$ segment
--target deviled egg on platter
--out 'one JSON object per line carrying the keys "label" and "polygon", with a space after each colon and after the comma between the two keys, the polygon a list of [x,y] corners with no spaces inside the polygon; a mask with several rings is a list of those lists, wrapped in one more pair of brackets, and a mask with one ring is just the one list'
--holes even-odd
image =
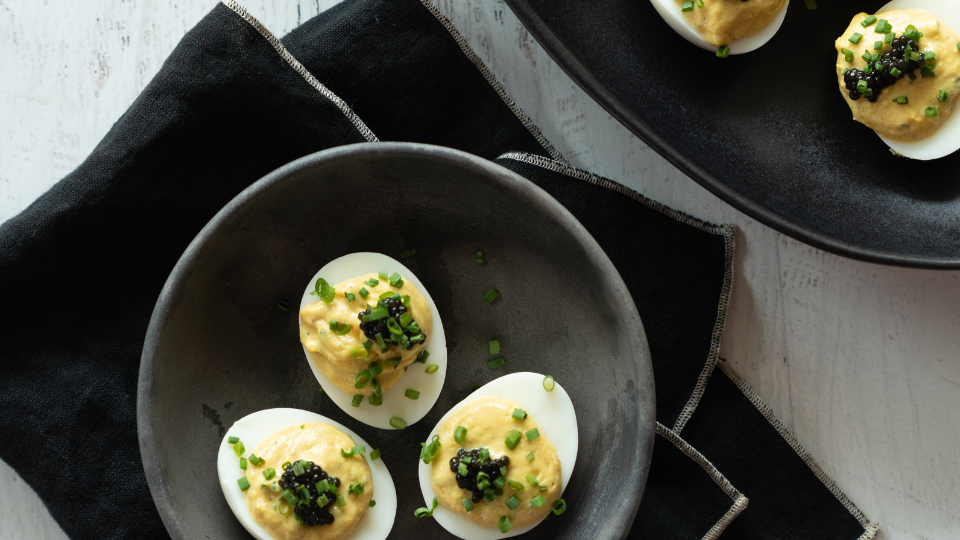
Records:
{"label": "deviled egg on platter", "polygon": [[329,262],[309,281],[300,303],[300,340],[311,369],[327,395],[346,413],[364,423],[382,429],[401,429],[420,420],[435,404],[444,383],[447,365],[447,353],[444,329],[435,303],[420,281],[407,267],[390,257],[377,253],[352,253]]}
{"label": "deviled egg on platter", "polygon": [[569,482],[575,465],[578,449],[578,428],[573,404],[565,390],[550,377],[538,373],[520,372],[501,377],[478,389],[443,416],[424,444],[419,465],[420,488],[428,508],[439,524],[452,534],[466,540],[490,540],[518,535],[531,530],[552,512],[558,514],[566,508],[561,495]]}
{"label": "deviled egg on platter", "polygon": [[385,540],[392,529],[397,507],[395,486],[387,467],[379,457],[379,451],[372,448],[358,435],[343,425],[315,413],[296,409],[266,409],[243,417],[227,430],[218,450],[218,476],[227,503],[245,529],[258,540]]}
{"label": "deviled egg on platter", "polygon": [[751,52],[768,42],[778,31],[785,17],[789,0],[651,0],[654,7],[669,26],[688,41],[706,50],[714,51],[721,57]]}

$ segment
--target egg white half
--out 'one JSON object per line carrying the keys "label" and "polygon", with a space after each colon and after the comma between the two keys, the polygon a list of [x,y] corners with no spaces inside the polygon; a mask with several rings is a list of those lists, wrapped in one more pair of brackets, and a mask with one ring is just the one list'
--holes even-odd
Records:
{"label": "egg white half", "polygon": [[[905,157],[920,160],[928,160],[937,159],[948,155],[960,149],[960,110],[955,109],[952,115],[943,122],[938,130],[928,137],[915,141],[907,142],[890,140],[880,137],[889,147]],[[929,12],[955,31],[960,32],[960,2],[956,0],[893,0],[876,12],[898,9],[922,9]]]}
{"label": "egg white half", "polygon": [[[316,280],[322,277],[332,286],[349,279],[373,272],[399,273],[404,281],[411,283],[417,288],[429,304],[433,320],[433,330],[427,337],[425,348],[430,354],[425,364],[413,362],[400,380],[390,391],[384,392],[381,407],[370,405],[366,397],[359,407],[352,407],[353,394],[348,394],[325,378],[309,359],[308,351],[304,348],[308,363],[326,393],[335,404],[352,417],[368,425],[382,429],[396,429],[389,424],[391,417],[398,416],[411,425],[423,418],[437,401],[444,382],[447,366],[447,349],[443,325],[435,303],[427,290],[412,271],[396,260],[380,253],[361,252],[345,255],[326,264],[308,282],[300,303],[300,309],[319,300],[309,293],[315,290]],[[415,401],[405,397],[404,391],[409,388],[420,392],[419,398]],[[431,364],[438,365],[438,371],[432,374],[426,373],[426,367]]]}
{"label": "egg white half", "polygon": [[[225,497],[229,506],[246,530],[258,540],[275,540],[270,534],[256,523],[247,510],[244,494],[236,482],[245,472],[239,468],[239,457],[235,454],[233,445],[227,442],[229,437],[237,436],[244,445],[245,451],[242,457],[248,457],[260,442],[274,433],[289,426],[315,422],[329,423],[354,439],[356,444],[367,446],[367,456],[374,450],[369,444],[353,431],[330,419],[312,412],[296,409],[279,408],[259,411],[243,417],[228,429],[220,445],[217,464],[219,480]],[[373,483],[375,506],[368,509],[361,524],[348,538],[367,540],[386,540],[393,526],[397,508],[396,490],[391,476],[382,459],[372,460],[368,459]],[[251,485],[250,489],[260,489],[259,485]],[[278,476],[283,472],[278,470]]]}
{"label": "egg white half", "polygon": [[[716,52],[718,47],[710,44],[703,37],[685,18],[679,7],[674,0],[651,0],[652,4],[667,24],[685,39],[703,49]],[[729,54],[734,55],[747,53],[757,49],[769,41],[776,33],[782,24],[789,6],[788,0],[781,11],[769,24],[756,34],[729,43],[730,50]]]}
{"label": "egg white half", "polygon": [[[578,449],[578,430],[575,411],[569,396],[560,384],[556,383],[553,392],[547,392],[542,385],[545,375],[531,372],[519,372],[500,377],[475,391],[445,414],[431,432],[427,440],[431,439],[450,415],[466,404],[481,397],[493,396],[515,401],[536,421],[542,434],[546,436],[556,449],[560,462],[562,489],[567,489],[575,465]],[[433,513],[435,520],[450,533],[465,540],[495,540],[515,536],[529,531],[540,523],[514,528],[505,534],[494,528],[484,528],[439,505]],[[419,475],[420,487],[427,507],[431,507],[434,496],[430,478],[431,465],[419,461]]]}

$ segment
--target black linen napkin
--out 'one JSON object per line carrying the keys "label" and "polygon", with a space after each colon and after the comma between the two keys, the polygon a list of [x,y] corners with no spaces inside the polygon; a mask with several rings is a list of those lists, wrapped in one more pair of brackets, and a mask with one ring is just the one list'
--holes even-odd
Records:
{"label": "black linen napkin", "polygon": [[823,473],[762,403],[717,356],[732,276],[733,228],[707,224],[656,204],[614,182],[571,168],[497,83],[445,17],[431,3],[414,0],[350,0],[307,22],[280,42],[233,1],[219,5],[185,37],[150,85],[79,168],[18,216],[0,226],[0,294],[17,312],[0,325],[4,374],[0,381],[1,454],[37,492],[71,538],[167,538],[146,486],[136,438],[136,382],[143,339],[153,305],[170,270],[194,235],[233,196],[268,172],[298,157],[333,146],[380,139],[432,143],[468,151],[515,170],[552,194],[584,224],[616,264],[641,312],[653,356],[659,424],[652,471],[630,538],[715,538],[726,529],[723,538],[871,538],[876,530]]}

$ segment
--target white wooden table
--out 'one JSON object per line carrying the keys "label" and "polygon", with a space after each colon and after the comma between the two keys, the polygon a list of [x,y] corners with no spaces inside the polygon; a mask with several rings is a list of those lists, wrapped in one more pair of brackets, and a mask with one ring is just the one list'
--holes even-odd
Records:
{"label": "white wooden table", "polygon": [[[672,207],[714,222],[732,222],[738,227],[735,283],[721,353],[748,381],[867,516],[881,525],[880,540],[936,540],[960,536],[960,273],[886,267],[849,260],[819,251],[774,231],[733,209],[686,177],[631,134],[576,86],[536,43],[501,0],[439,0],[440,5],[510,93],[572,164],[621,182]],[[0,222],[16,214],[83,160],[144,87],[186,31],[215,6],[215,0],[0,0]],[[34,493],[10,467],[0,461],[0,540],[66,538]],[[278,36],[337,2],[333,0],[246,0],[241,3]]]}

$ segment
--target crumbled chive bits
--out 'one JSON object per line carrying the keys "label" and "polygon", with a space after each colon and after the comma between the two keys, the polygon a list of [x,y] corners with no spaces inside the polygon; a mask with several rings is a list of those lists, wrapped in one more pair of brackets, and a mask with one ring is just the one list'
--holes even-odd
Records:
{"label": "crumbled chive bits", "polygon": [[250,488],[250,484],[246,477],[241,477],[241,478],[237,480],[237,482],[241,490],[244,491],[248,490]]}
{"label": "crumbled chive bits", "polygon": [[466,511],[469,512],[473,510],[474,506],[472,502],[469,498],[462,499],[462,503]]}
{"label": "crumbled chive bits", "polygon": [[693,10],[695,5],[693,1],[686,1],[681,4],[681,12],[688,12]]}
{"label": "crumbled chive bits", "polygon": [[844,55],[846,62],[851,63],[853,60],[854,51],[845,48],[841,48],[841,53]]}
{"label": "crumbled chive bits", "polygon": [[355,395],[352,400],[351,405],[354,407],[359,407],[363,400],[363,395],[361,394],[355,394]]}
{"label": "crumbled chive bits", "polygon": [[815,0],[804,0],[806,8],[809,10],[816,10],[819,8],[818,7]]}
{"label": "crumbled chive bits", "polygon": [[500,352],[500,344],[499,340],[491,340],[489,343],[489,353],[492,355],[498,355]]}
{"label": "crumbled chive bits", "polygon": [[376,449],[371,452],[370,457],[371,460],[375,460],[379,458],[381,454],[380,449]]}
{"label": "crumbled chive bits", "polygon": [[550,375],[546,375],[543,381],[543,387],[545,391],[551,392],[555,389],[555,378]]}
{"label": "crumbled chive bits", "polygon": [[236,456],[240,457],[245,451],[245,449],[243,443],[238,440],[234,445],[234,451],[236,455]]}
{"label": "crumbled chive bits", "polygon": [[545,503],[545,500],[542,495],[539,495],[530,500],[530,506],[533,508],[538,508],[542,507]]}
{"label": "crumbled chive bits", "polygon": [[433,515],[433,512],[437,507],[439,503],[437,498],[435,497],[432,503],[432,508],[421,507],[415,510],[414,515],[418,518],[429,517]]}
{"label": "crumbled chive bits", "polygon": [[892,101],[897,103],[901,105],[907,104],[908,100],[907,96],[898,96],[900,97],[893,98]]}
{"label": "crumbled chive bits", "polygon": [[237,443],[240,439],[239,438],[235,436],[232,436],[228,438],[228,443],[232,445]]}
{"label": "crumbled chive bits", "polygon": [[538,428],[533,428],[525,433],[526,436],[528,441],[532,441],[538,438],[540,435]]}
{"label": "crumbled chive bits", "polygon": [[531,453],[533,452],[528,452],[525,456],[525,458],[528,463],[533,461],[535,458],[535,454]]}
{"label": "crumbled chive bits", "polygon": [[939,103],[945,103],[948,99],[948,94],[945,90],[941,88],[939,91],[937,99]]}
{"label": "crumbled chive bits", "polygon": [[464,444],[467,433],[467,428],[463,426],[458,426],[454,432],[454,440],[459,444]]}
{"label": "crumbled chive bits", "polygon": [[861,40],[863,36],[859,33],[855,32],[855,33],[851,35],[848,39],[848,41],[854,44],[858,44]]}
{"label": "crumbled chive bits", "polygon": [[862,21],[860,22],[861,26],[865,28],[877,22],[877,18],[873,15],[869,15]]}
{"label": "crumbled chive bits", "polygon": [[[481,266],[484,262],[484,255],[482,251],[477,251],[476,254],[476,263]],[[960,44],[958,44],[958,47],[960,47]]]}
{"label": "crumbled chive bits", "polygon": [[511,519],[507,516],[502,516],[498,521],[498,529],[504,534],[510,531],[512,527]]}
{"label": "crumbled chive bits", "polygon": [[439,370],[439,366],[435,364],[431,364],[426,367],[425,372],[425,373],[429,374],[433,374],[437,372]]}
{"label": "crumbled chive bits", "polygon": [[485,294],[483,298],[484,301],[489,304],[493,302],[501,293],[495,288],[493,288]]}
{"label": "crumbled chive bits", "polygon": [[553,513],[556,515],[561,515],[566,509],[566,504],[563,498],[556,500],[553,504]]}
{"label": "crumbled chive bits", "polygon": [[509,432],[506,437],[504,442],[507,447],[512,450],[518,445],[522,437],[521,433],[514,429]]}
{"label": "crumbled chive bits", "polygon": [[716,56],[719,58],[727,58],[730,52],[730,48],[727,44],[723,44],[717,49]]}
{"label": "crumbled chive bits", "polygon": [[406,389],[405,394],[403,395],[409,399],[414,400],[418,400],[420,395],[420,392],[412,389]]}
{"label": "crumbled chive bits", "polygon": [[938,108],[935,106],[931,106],[926,108],[924,112],[926,117],[930,118],[934,118],[938,116]]}
{"label": "crumbled chive bits", "polygon": [[513,418],[519,421],[523,421],[526,418],[527,414],[524,410],[517,408],[515,408],[512,414]]}
{"label": "crumbled chive bits", "polygon": [[273,468],[268,468],[263,471],[263,475],[266,481],[267,480],[272,480],[276,475],[276,470]]}
{"label": "crumbled chive bits", "polygon": [[505,359],[503,357],[499,357],[494,359],[487,362],[488,368],[491,369],[495,369],[502,366],[506,363]]}
{"label": "crumbled chive bits", "polygon": [[398,416],[395,416],[389,419],[389,424],[396,429],[401,430],[407,427],[407,422]]}

